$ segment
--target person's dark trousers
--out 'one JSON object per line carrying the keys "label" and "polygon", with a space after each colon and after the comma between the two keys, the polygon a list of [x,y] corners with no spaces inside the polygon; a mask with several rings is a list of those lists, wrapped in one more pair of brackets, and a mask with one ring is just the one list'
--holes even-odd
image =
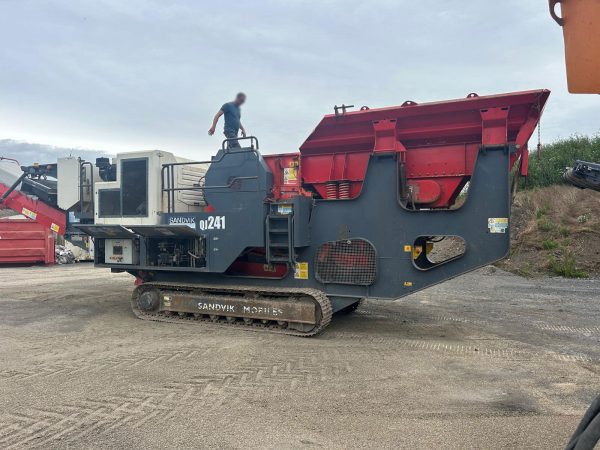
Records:
{"label": "person's dark trousers", "polygon": [[[237,139],[238,137],[238,133],[233,131],[224,131],[224,135],[225,135],[227,139]],[[240,148],[240,143],[236,140],[234,141],[229,141],[228,144],[228,148]]]}

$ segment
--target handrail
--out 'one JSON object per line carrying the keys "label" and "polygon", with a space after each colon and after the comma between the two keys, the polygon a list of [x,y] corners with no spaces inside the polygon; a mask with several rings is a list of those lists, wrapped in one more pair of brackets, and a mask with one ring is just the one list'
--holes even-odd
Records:
{"label": "handrail", "polygon": [[259,148],[259,143],[257,137],[253,136],[243,136],[245,137],[235,138],[228,138],[224,140],[223,140],[221,149],[224,150],[230,150],[233,148],[229,147],[225,148],[225,144],[230,142],[234,142],[239,143],[239,141],[244,140],[250,140],[250,147],[253,151],[255,149],[254,144],[255,141],[256,145],[256,150],[260,149]]}
{"label": "handrail", "polygon": [[229,184],[225,185],[217,186],[200,186],[189,188],[190,187],[182,188],[171,188],[165,190],[174,191],[201,191],[215,189],[225,189],[230,188],[238,181],[258,179],[258,176],[246,176],[244,177],[234,177]]}
{"label": "handrail", "polygon": [[21,166],[19,162],[19,161],[13,158],[6,157],[0,156],[0,161],[5,160],[15,162],[20,168]]}

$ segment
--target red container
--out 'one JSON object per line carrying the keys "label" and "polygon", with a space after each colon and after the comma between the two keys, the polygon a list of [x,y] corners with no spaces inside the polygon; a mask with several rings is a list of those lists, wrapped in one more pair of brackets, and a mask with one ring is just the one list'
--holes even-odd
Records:
{"label": "red container", "polygon": [[17,264],[33,264],[37,263],[54,264],[55,260],[55,241],[53,232],[35,221],[28,219],[0,219],[0,265]]}

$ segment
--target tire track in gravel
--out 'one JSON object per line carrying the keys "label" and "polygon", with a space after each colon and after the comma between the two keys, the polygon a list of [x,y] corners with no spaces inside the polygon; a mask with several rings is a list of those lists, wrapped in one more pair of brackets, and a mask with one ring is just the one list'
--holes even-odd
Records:
{"label": "tire track in gravel", "polygon": [[[451,354],[457,356],[476,358],[492,358],[510,360],[530,360],[551,357],[564,362],[596,362],[597,360],[585,354],[575,353],[568,354],[546,350],[542,351],[525,348],[523,344],[502,339],[496,341],[507,344],[508,348],[497,348],[478,344],[450,342],[447,340],[399,338],[395,336],[366,334],[341,331],[332,332],[321,342],[321,360],[340,361],[339,353],[340,349],[351,350],[353,354],[364,353],[372,357],[390,357],[398,355],[399,349],[424,350],[430,352]],[[65,375],[71,376],[82,373],[107,371],[124,368],[143,367],[164,362],[171,362],[177,359],[203,358],[222,350],[222,346],[217,345],[210,347],[204,346],[178,347],[170,351],[151,352],[123,355],[112,355],[102,358],[84,358],[63,363],[59,362],[41,362],[32,367],[0,371],[0,380],[25,380]],[[308,366],[307,373],[313,376],[315,367],[322,367],[315,361],[316,356],[312,354],[299,360],[297,372]],[[342,370],[351,371],[347,362]],[[256,372],[256,368],[250,367],[247,373]],[[274,371],[279,370],[276,363]],[[288,369],[281,374],[289,373]],[[332,340],[331,346],[327,340]]]}
{"label": "tire track in gravel", "polygon": [[[444,351],[454,353],[476,354],[512,358],[513,355],[520,358],[530,355],[531,358],[543,358],[549,356],[560,361],[573,362],[600,362],[600,357],[587,355],[581,352],[572,352],[568,353],[562,352],[556,348],[544,348],[524,341],[498,336],[496,339],[501,342],[507,342],[527,350],[501,350],[481,348],[481,346],[467,346],[447,344],[447,340],[442,343],[429,343],[428,340],[411,339],[400,344],[415,348],[436,351]],[[488,333],[498,327],[502,327],[502,323],[497,320],[490,320],[441,314],[420,314],[416,311],[394,311],[383,305],[373,304],[370,312],[360,311],[356,313],[374,317],[380,317],[396,321],[401,321],[408,326],[413,326],[419,328],[438,328],[444,323],[451,323],[468,326],[479,327],[485,326]],[[541,331],[556,334],[560,336],[579,338],[593,338],[600,337],[600,327],[596,326],[587,327],[562,325],[556,325],[541,321],[533,321],[522,326],[537,329]],[[384,343],[375,339],[374,343]],[[375,337],[388,339],[381,335]],[[371,336],[366,338],[371,342]],[[475,327],[472,331],[478,331]]]}
{"label": "tire track in gravel", "polygon": [[353,347],[358,351],[366,345],[373,348],[374,353],[385,353],[389,355],[392,349],[403,348],[449,354],[475,358],[490,358],[510,360],[533,360],[551,357],[564,362],[596,362],[600,360],[581,353],[564,353],[548,350],[538,351],[535,346],[528,345],[518,341],[513,341],[501,338],[489,339],[481,339],[481,341],[492,340],[507,344],[507,348],[498,348],[490,347],[479,344],[465,344],[443,340],[412,339],[398,338],[393,336],[362,334],[347,332],[337,332],[329,337],[342,339],[342,343],[337,346]]}
{"label": "tire track in gravel", "polygon": [[[99,399],[87,399],[46,409],[32,409],[20,414],[0,414],[0,446],[7,449],[26,446],[44,447],[51,446],[59,441],[64,443],[74,441],[92,432],[104,434],[123,426],[137,428],[158,415],[164,420],[177,415],[184,409],[188,411],[210,407],[211,411],[223,407],[230,407],[232,403],[244,401],[244,396],[257,391],[264,392],[268,386],[268,392],[289,392],[301,386],[308,386],[312,383],[335,383],[337,378],[351,371],[349,364],[339,354],[337,358],[330,352],[313,353],[309,347],[298,352],[301,356],[290,359],[278,358],[268,362],[248,363],[234,370],[207,375],[197,375],[181,380],[176,380],[159,387],[141,388],[139,392],[128,390],[126,395],[113,394]],[[126,359],[125,364],[139,365],[174,361],[166,353],[154,358],[138,358]],[[190,358],[199,354],[194,351],[179,352],[181,357]],[[120,361],[111,368],[117,368],[124,361]]]}
{"label": "tire track in gravel", "polygon": [[533,326],[541,330],[567,334],[580,335],[588,337],[600,337],[600,327],[596,326],[588,327],[583,327],[563,325],[556,325],[550,324],[543,322],[534,322]]}
{"label": "tire track in gravel", "polygon": [[72,360],[67,363],[53,362],[40,362],[33,367],[19,370],[15,369],[0,371],[0,378],[5,380],[10,379],[26,380],[34,378],[45,378],[53,376],[68,374],[69,376],[85,372],[90,372],[107,371],[121,368],[134,367],[141,367],[162,362],[171,362],[176,359],[185,359],[195,357],[203,357],[208,355],[216,349],[213,348],[201,347],[185,348],[178,347],[171,352],[145,352],[140,354],[130,355],[113,355],[103,358],[85,358],[76,360]]}

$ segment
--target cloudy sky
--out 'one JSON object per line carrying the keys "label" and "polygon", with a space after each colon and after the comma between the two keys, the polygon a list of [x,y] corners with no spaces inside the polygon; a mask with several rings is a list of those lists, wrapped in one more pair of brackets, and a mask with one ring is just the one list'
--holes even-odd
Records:
{"label": "cloudy sky", "polygon": [[323,114],[331,112],[334,104],[345,103],[375,107],[399,104],[408,99],[420,102],[462,97],[471,92],[486,94],[547,87],[553,91],[542,125],[544,142],[576,133],[597,133],[600,129],[600,96],[571,96],[566,90],[561,29],[549,17],[546,0],[324,0],[316,1],[280,0],[217,1],[187,0],[0,0],[0,138],[58,146],[103,150],[111,152],[158,148],[199,159],[213,154],[221,139],[206,135],[214,113],[240,89],[249,94],[242,120],[248,130],[259,137],[264,153],[295,151]]}

